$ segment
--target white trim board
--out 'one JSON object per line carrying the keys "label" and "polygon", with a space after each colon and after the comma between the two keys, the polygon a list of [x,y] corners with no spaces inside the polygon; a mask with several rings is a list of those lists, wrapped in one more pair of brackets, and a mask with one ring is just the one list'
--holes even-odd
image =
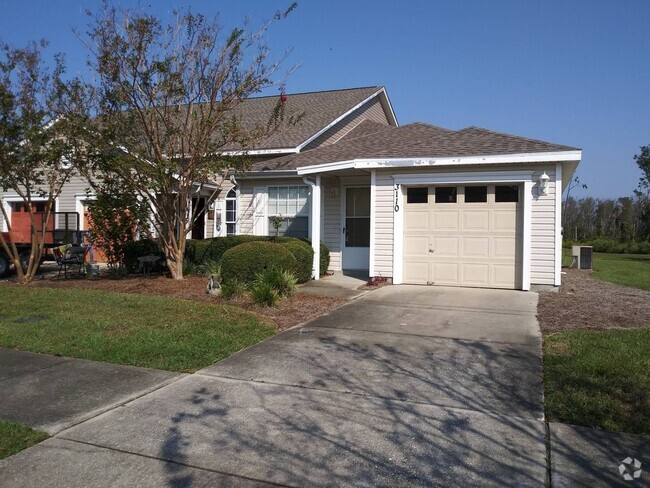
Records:
{"label": "white trim board", "polygon": [[404,186],[421,185],[479,183],[502,183],[506,182],[523,184],[523,204],[522,275],[521,280],[522,290],[530,290],[531,272],[532,192],[534,184],[532,171],[528,170],[521,171],[469,173],[464,175],[434,174],[429,173],[406,175],[393,175],[394,184],[393,188],[395,203],[399,210],[394,212],[393,227],[393,284],[403,284],[403,252]]}
{"label": "white trim board", "polygon": [[[20,202],[24,202],[23,198],[17,194],[6,194],[1,197],[1,202],[7,214],[8,218],[8,222],[2,217],[2,232],[8,232],[9,230],[8,225],[12,224],[11,223],[12,210],[9,203]],[[41,202],[49,200],[45,197],[32,196],[31,199],[32,202]],[[55,205],[55,212],[59,212],[59,197],[57,196],[54,201]],[[56,228],[56,222],[55,225]]]}
{"label": "white trim board", "polygon": [[562,165],[558,163],[556,164],[555,183],[555,269],[554,286],[561,286],[562,245],[562,226],[561,222],[562,202]]}
{"label": "white trim board", "polygon": [[355,159],[301,167],[296,170],[298,175],[303,175],[315,173],[351,169],[360,169],[364,170],[390,168],[436,167],[440,166],[461,165],[473,166],[474,165],[508,164],[544,163],[557,162],[580,161],[582,156],[582,151],[563,151],[559,152],[529,153],[455,157],[427,158],[415,158],[411,157],[401,158],[371,159]]}

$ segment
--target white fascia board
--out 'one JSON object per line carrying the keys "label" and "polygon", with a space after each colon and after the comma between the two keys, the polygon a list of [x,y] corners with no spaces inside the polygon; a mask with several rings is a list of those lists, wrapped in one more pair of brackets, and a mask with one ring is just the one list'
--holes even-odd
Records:
{"label": "white fascia board", "polygon": [[501,164],[521,164],[547,162],[568,162],[581,160],[581,151],[564,151],[562,152],[528,153],[514,154],[459,157],[435,158],[397,158],[375,159],[357,159],[338,162],[307,166],[298,169],[298,174],[309,174],[347,169],[359,169],[364,170],[388,168],[434,167],[443,166]]}
{"label": "white fascia board", "polygon": [[371,95],[328,124],[328,125],[323,128],[298,145],[295,152],[299,152],[307,145],[329,129],[349,115],[353,112],[358,109],[371,100],[379,94],[385,89],[381,88]]}
{"label": "white fascia board", "polygon": [[239,150],[235,151],[222,151],[218,154],[229,156],[259,155],[265,155],[288,154],[299,153],[299,148],[295,147],[293,148],[267,149],[252,150],[246,151]]}
{"label": "white fascia board", "polygon": [[396,127],[400,127],[398,122],[391,103],[386,91],[383,87],[380,91],[386,101],[386,103],[389,109],[389,114],[392,121]]}

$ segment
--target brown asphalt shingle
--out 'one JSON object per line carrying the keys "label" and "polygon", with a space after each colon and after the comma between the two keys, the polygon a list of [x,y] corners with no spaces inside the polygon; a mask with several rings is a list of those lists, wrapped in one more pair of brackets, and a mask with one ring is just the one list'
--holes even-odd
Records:
{"label": "brown asphalt shingle", "polygon": [[[298,123],[292,126],[285,127],[270,136],[255,144],[255,149],[270,149],[293,148],[299,145],[361,102],[379,91],[382,87],[374,86],[369,87],[295,94],[286,94],[287,99],[284,103],[285,119],[302,115]],[[249,128],[266,125],[273,110],[279,99],[279,95],[246,99],[234,110],[234,114]],[[224,150],[238,150],[241,148],[225,146]]]}
{"label": "brown asphalt shingle", "polygon": [[426,158],[533,153],[577,150],[576,148],[492,131],[477,127],[470,127],[455,131],[418,122],[399,127],[392,127],[365,121],[358,126],[345,137],[335,144],[258,163],[250,169],[254,171],[271,170],[288,170],[308,166],[358,159],[381,158]]}

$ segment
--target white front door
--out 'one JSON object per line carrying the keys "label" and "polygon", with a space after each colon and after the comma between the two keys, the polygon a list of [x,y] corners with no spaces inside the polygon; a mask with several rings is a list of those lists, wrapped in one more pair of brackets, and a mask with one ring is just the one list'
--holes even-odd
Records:
{"label": "white front door", "polygon": [[370,217],[370,187],[348,187],[344,189],[343,202],[344,205],[342,267],[345,270],[369,270]]}

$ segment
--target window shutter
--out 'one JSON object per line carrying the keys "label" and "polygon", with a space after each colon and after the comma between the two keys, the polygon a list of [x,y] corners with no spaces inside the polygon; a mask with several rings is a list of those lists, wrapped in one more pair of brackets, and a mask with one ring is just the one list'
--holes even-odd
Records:
{"label": "window shutter", "polygon": [[254,187],[253,206],[253,235],[268,235],[268,221],[267,217],[268,199],[268,192],[267,187]]}

